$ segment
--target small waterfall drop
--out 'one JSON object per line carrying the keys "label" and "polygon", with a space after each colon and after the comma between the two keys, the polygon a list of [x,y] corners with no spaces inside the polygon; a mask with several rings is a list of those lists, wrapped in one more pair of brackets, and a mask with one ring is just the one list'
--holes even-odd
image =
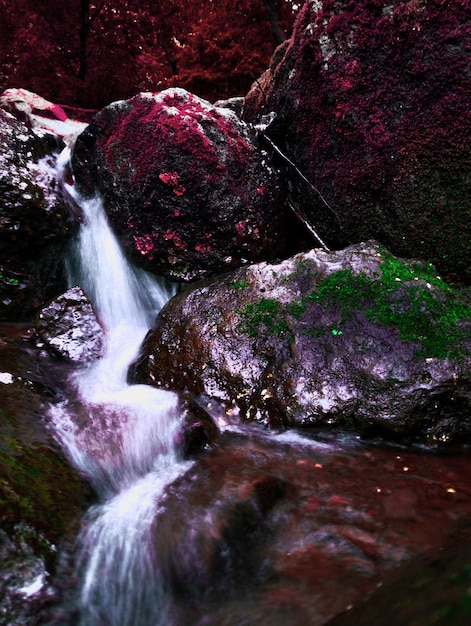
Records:
{"label": "small waterfall drop", "polygon": [[71,185],[68,189],[82,207],[84,218],[67,267],[70,286],[80,285],[90,298],[106,330],[104,354],[101,359],[75,373],[72,380],[77,396],[74,400],[50,407],[50,416],[56,436],[77,469],[90,481],[100,498],[100,503],[92,507],[85,516],[79,538],[78,574],[82,581],[79,626],[168,626],[171,622],[167,614],[152,537],[159,499],[166,485],[183,473],[191,464],[179,461],[174,442],[181,421],[178,410],[178,399],[175,394],[143,385],[127,385],[126,380],[127,369],[157,313],[174,292],[172,287],[128,263],[109,225],[100,196],[85,200],[77,197]]}

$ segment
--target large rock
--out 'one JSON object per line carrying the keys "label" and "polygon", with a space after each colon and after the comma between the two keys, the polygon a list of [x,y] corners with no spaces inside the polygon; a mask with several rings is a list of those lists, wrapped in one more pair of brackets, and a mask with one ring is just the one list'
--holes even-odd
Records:
{"label": "large rock", "polygon": [[274,255],[282,237],[283,214],[280,208],[276,172],[269,166],[267,155],[256,145],[254,132],[229,109],[217,107],[181,89],[169,89],[158,94],[142,93],[128,100],[111,104],[100,112],[78,139],[71,159],[77,184],[84,194],[91,195],[98,191],[103,195],[107,214],[128,255],[138,264],[149,270],[173,279],[186,281],[224,271],[244,262],[269,258]]}
{"label": "large rock", "polygon": [[[445,548],[466,546],[470,540],[466,522],[471,512],[469,455],[434,455],[419,449],[362,444],[355,438],[312,438],[291,432],[269,437],[260,429],[247,429],[244,434],[225,431],[216,447],[197,458],[185,474],[168,486],[159,502],[157,515],[154,521],[154,561],[172,598],[168,623],[213,626],[255,625],[260,626],[321,626],[338,613],[361,603],[392,575],[419,557],[443,556]],[[376,610],[371,620],[347,619],[346,623],[356,625],[466,624],[470,621],[413,621],[396,609],[422,596],[420,603],[425,609],[423,579],[417,577],[391,589],[374,602]],[[469,587],[469,570],[463,557],[460,568],[443,570],[443,561],[424,574],[435,581],[426,580],[436,609],[440,604],[440,593]],[[461,585],[452,582],[451,576],[456,573],[461,579]],[[467,608],[460,595],[462,609]]]}
{"label": "large rock", "polygon": [[76,120],[70,119],[65,111],[61,106],[47,100],[36,94],[25,89],[11,88],[4,91],[0,96],[0,107],[11,114],[17,119],[23,122],[39,136],[45,136],[50,135],[61,138],[68,145],[72,145],[77,135],[84,130],[87,124]]}
{"label": "large rock", "polygon": [[302,210],[332,248],[372,238],[380,240],[396,255],[429,259],[448,280],[471,283],[471,185],[471,79],[469,71],[471,52],[471,4],[467,2],[444,3],[437,0],[383,0],[375,1],[318,0],[305,2],[295,26],[292,41],[278,48],[270,68],[253,87],[245,100],[244,119],[254,122],[272,111],[278,117],[266,131],[318,191],[287,165],[293,204]]}
{"label": "large rock", "polygon": [[46,405],[55,400],[61,401],[68,364],[60,363],[36,346],[36,337],[33,329],[3,324],[0,339],[0,544],[0,625],[5,626],[37,623],[39,611],[55,597],[51,582],[56,570],[61,550],[68,542],[72,544],[79,529],[82,515],[91,501],[91,491],[72,468],[44,423]]}
{"label": "large rock", "polygon": [[273,426],[330,425],[357,429],[364,433],[437,443],[470,437],[471,377],[471,305],[468,299],[448,286],[427,263],[400,260],[373,242],[330,253],[318,250],[300,254],[277,265],[264,263],[241,269],[219,281],[208,282],[180,293],[163,308],[131,371],[131,380],[204,394],[231,404],[246,419],[253,419]]}
{"label": "large rock", "polygon": [[36,327],[38,334],[47,344],[53,352],[70,361],[84,364],[101,356],[104,342],[104,331],[94,311],[91,303],[84,291],[79,287],[74,287],[59,296],[46,306],[41,309],[37,316]]}
{"label": "large rock", "polygon": [[51,151],[51,143],[37,136],[21,122],[0,109],[0,319],[15,319],[27,317],[48,299],[59,293],[64,287],[62,255],[77,222],[56,176],[55,167],[56,154]]}

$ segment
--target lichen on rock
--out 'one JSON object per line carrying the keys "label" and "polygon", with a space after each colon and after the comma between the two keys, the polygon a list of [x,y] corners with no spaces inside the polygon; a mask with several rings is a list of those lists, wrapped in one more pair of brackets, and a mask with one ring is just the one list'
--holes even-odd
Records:
{"label": "lichen on rock", "polygon": [[306,2],[298,16],[291,41],[283,45],[274,56],[269,70],[253,86],[244,105],[244,118],[253,123],[272,111],[277,117],[266,131],[319,192],[326,202],[290,168],[286,167],[293,203],[300,207],[330,247],[337,248],[372,238],[379,240],[396,255],[426,259],[434,263],[444,278],[454,283],[471,284],[471,231],[470,208],[471,130],[469,61],[471,53],[471,6],[469,2],[444,3],[438,0],[428,2],[323,0],[319,2]]}
{"label": "lichen on rock", "polygon": [[313,250],[293,257],[277,265],[263,263],[244,268],[220,280],[205,283],[178,295],[164,308],[132,369],[132,380],[210,395],[237,409],[243,419],[253,419],[277,428],[301,425],[335,426],[407,440],[419,440],[435,443],[471,436],[471,424],[465,417],[471,398],[469,367],[471,360],[471,305],[468,296],[449,287],[429,263],[397,258],[377,243],[371,242],[336,252]]}
{"label": "lichen on rock", "polygon": [[227,108],[217,107],[181,89],[169,89],[159,93],[142,93],[128,100],[113,103],[101,111],[78,139],[73,152],[72,163],[77,184],[83,193],[90,195],[98,191],[102,194],[109,219],[127,254],[138,266],[175,280],[188,281],[222,272],[246,262],[274,257],[283,237],[284,214],[277,173],[270,165],[268,156],[257,145],[254,131]]}
{"label": "lichen on rock", "polygon": [[91,303],[84,291],[79,287],[72,287],[39,311],[36,322],[36,329],[39,335],[53,352],[72,362],[85,364],[101,356],[104,342],[104,331],[94,311]]}
{"label": "lichen on rock", "polygon": [[58,144],[49,145],[48,141],[40,138],[14,117],[0,109],[0,319],[22,319],[29,316],[46,301],[58,293],[64,285],[62,255],[78,221],[56,175],[54,149],[58,149]]}

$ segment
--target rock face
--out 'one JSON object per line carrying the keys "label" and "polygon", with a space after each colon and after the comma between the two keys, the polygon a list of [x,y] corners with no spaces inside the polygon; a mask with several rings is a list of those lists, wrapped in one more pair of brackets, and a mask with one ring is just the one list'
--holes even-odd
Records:
{"label": "rock face", "polygon": [[[51,146],[46,139],[40,139],[22,123],[0,109],[0,319],[20,319],[28,316],[47,300],[63,290],[62,263],[61,258],[65,245],[73,231],[75,220],[56,177],[54,169],[55,156],[51,153]],[[57,139],[52,138],[53,146]]]}
{"label": "rock face", "polygon": [[0,107],[11,114],[17,119],[25,123],[28,127],[33,129],[37,135],[43,136],[49,133],[64,140],[67,145],[72,145],[77,135],[85,129],[86,123],[69,119],[64,109],[60,106],[49,101],[34,93],[24,89],[11,88],[3,92],[0,96]]}
{"label": "rock face", "polygon": [[270,68],[246,97],[244,119],[254,122],[273,110],[277,117],[267,132],[317,189],[310,187],[292,168],[288,168],[293,203],[304,211],[331,247],[340,247],[371,238],[378,239],[397,255],[429,259],[448,280],[471,283],[470,173],[471,169],[471,80],[469,69],[471,50],[471,5],[467,2],[443,3],[438,0],[376,1],[317,0],[306,2],[298,18],[291,43],[282,45],[275,54]]}
{"label": "rock face", "polygon": [[80,525],[80,520],[91,499],[91,491],[72,468],[44,423],[45,404],[62,399],[59,383],[66,375],[67,365],[51,358],[46,352],[37,348],[35,330],[3,323],[0,342],[0,553],[0,625],[32,624],[37,622],[39,611],[54,599],[51,581],[58,565],[58,553],[66,541],[73,542]]}
{"label": "rock face", "polygon": [[86,295],[80,287],[74,287],[59,296],[38,313],[36,327],[38,334],[54,352],[72,362],[85,363],[95,359],[101,355],[103,346],[104,332],[96,316],[90,301]]}
{"label": "rock face", "polygon": [[77,183],[83,193],[90,195],[98,191],[103,195],[107,214],[128,255],[146,269],[177,280],[187,281],[221,272],[239,265],[245,260],[253,261],[272,257],[281,238],[283,214],[280,210],[276,173],[269,167],[267,157],[256,144],[253,131],[229,109],[216,107],[181,89],[169,89],[158,94],[142,93],[128,100],[111,104],[100,112],[78,139],[73,153],[72,164]]}
{"label": "rock face", "polygon": [[[216,447],[197,458],[188,471],[165,490],[154,523],[155,560],[173,600],[170,621],[179,624],[222,626],[245,624],[261,626],[324,626],[338,613],[364,602],[379,586],[385,591],[388,577],[405,567],[412,568],[411,560],[440,555],[450,546],[463,548],[470,543],[466,523],[471,510],[469,456],[436,455],[402,447],[370,445],[351,438],[310,439],[292,432],[268,436],[260,429],[247,429],[246,435],[225,431]],[[367,611],[352,612],[362,619],[347,618],[345,623],[356,625],[434,624],[431,611],[429,620],[421,623],[417,609],[411,614],[419,619],[412,623],[404,609],[410,607],[412,596],[424,598],[424,578],[409,579],[415,587],[405,581],[381,596],[371,619]],[[469,579],[466,559],[461,559],[462,568],[444,570],[442,561],[431,571],[420,571],[435,582],[426,588],[434,592],[435,612],[456,586],[463,591]],[[466,625],[470,619],[442,621],[442,623]]]}
{"label": "rock face", "polygon": [[354,245],[343,251],[329,253],[319,250],[300,254],[277,265],[260,264],[239,270],[217,282],[207,282],[181,293],[167,304],[145,341],[140,357],[131,369],[131,380],[179,390],[186,389],[228,402],[240,412],[242,419],[254,419],[272,426],[327,425],[352,428],[368,434],[382,433],[389,437],[437,443],[470,436],[471,380],[469,374],[471,339],[471,305],[468,299],[448,286],[427,263],[397,259],[376,243]]}

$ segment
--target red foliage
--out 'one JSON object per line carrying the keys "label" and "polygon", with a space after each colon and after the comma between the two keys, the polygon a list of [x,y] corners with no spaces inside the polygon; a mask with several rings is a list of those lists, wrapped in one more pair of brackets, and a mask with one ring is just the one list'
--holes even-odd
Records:
{"label": "red foliage", "polygon": [[309,193],[304,182],[297,175],[293,183],[298,195],[291,194],[331,247],[343,247],[351,242],[377,238],[399,256],[416,256],[432,261],[449,280],[471,284],[469,197],[471,103],[471,3],[467,0],[448,3],[438,0],[325,0],[305,3],[294,28],[292,43],[266,80],[264,98],[253,96],[260,113],[275,111],[278,117],[270,129],[271,135],[323,196],[325,203]]}
{"label": "red foliage", "polygon": [[[0,0],[1,21],[0,26],[0,91],[12,87],[24,87],[56,102],[99,108],[114,100],[130,97],[140,91],[158,91],[170,86],[181,86],[211,100],[244,94],[255,76],[259,75],[267,66],[275,44],[272,27],[264,0],[247,0],[235,3],[229,0],[212,1],[170,0],[98,0],[94,3],[89,0],[50,0],[46,3],[35,0]],[[279,27],[289,35],[294,17],[291,0],[275,0],[267,4],[276,5]]]}

